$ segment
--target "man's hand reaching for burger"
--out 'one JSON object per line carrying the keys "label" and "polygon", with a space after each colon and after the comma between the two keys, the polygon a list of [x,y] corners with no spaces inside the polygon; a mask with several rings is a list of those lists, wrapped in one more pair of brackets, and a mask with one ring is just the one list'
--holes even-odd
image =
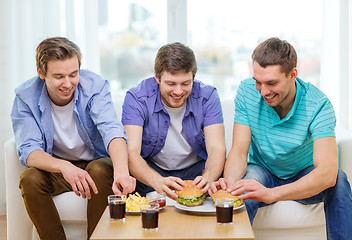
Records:
{"label": "man's hand reaching for burger", "polygon": [[214,182],[211,183],[209,188],[208,190],[208,194],[211,196],[216,192],[221,189],[226,190],[230,184],[223,178],[220,178],[218,181]]}
{"label": "man's hand reaching for burger", "polygon": [[273,189],[267,188],[255,180],[252,179],[250,180],[243,179],[231,184],[223,178],[221,178],[217,181],[212,183],[208,192],[211,197],[215,192],[221,189],[225,190],[233,195],[238,196],[239,199],[243,200],[251,199],[257,201],[261,201],[269,204],[275,201],[275,194],[273,194]]}
{"label": "man's hand reaching for burger", "polygon": [[256,201],[260,201],[269,204],[274,202],[278,200],[276,199],[274,193],[275,189],[273,188],[267,188],[255,180],[253,179],[243,179],[239,181],[238,181],[230,186],[226,189],[234,195],[238,195],[238,198],[244,200],[251,199]]}
{"label": "man's hand reaching for burger", "polygon": [[203,176],[197,176],[193,181],[192,185],[197,185],[198,188],[202,189],[203,194],[206,194],[207,192],[210,188],[210,183],[211,183],[209,179],[208,179]]}
{"label": "man's hand reaching for burger", "polygon": [[151,186],[160,194],[161,193],[165,193],[168,197],[173,199],[177,199],[178,195],[173,191],[176,190],[182,190],[182,188],[187,186],[187,185],[182,179],[177,177],[170,176],[168,177],[160,177],[154,185],[155,186]]}

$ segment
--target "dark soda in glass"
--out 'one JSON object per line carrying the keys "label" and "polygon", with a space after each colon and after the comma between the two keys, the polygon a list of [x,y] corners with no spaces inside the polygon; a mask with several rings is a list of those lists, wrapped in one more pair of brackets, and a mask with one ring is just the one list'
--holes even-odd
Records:
{"label": "dark soda in glass", "polygon": [[142,216],[142,228],[147,230],[150,229],[157,229],[158,227],[158,219],[159,211],[157,210],[145,210],[141,212]]}
{"label": "dark soda in glass", "polygon": [[111,220],[124,220],[126,215],[126,202],[124,201],[114,201],[109,203],[110,216]]}
{"label": "dark soda in glass", "polygon": [[228,224],[232,223],[233,215],[233,205],[228,204],[224,203],[216,206],[216,211],[217,223],[224,224]]}

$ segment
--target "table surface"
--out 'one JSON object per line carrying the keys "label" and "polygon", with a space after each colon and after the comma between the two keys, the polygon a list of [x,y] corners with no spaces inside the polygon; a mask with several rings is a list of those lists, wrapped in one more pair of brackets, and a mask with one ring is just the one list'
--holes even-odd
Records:
{"label": "table surface", "polygon": [[196,214],[179,210],[172,206],[167,206],[159,212],[159,225],[157,231],[143,231],[141,225],[141,216],[138,214],[131,215],[127,213],[125,222],[111,221],[109,219],[109,209],[107,207],[102,216],[90,239],[92,240],[115,239],[162,239],[173,240],[180,239],[184,240],[191,239],[204,239],[209,240],[214,239],[247,239],[254,239],[254,235],[250,223],[245,207],[234,211],[233,220],[233,225],[220,225],[216,224],[216,215],[212,215]]}

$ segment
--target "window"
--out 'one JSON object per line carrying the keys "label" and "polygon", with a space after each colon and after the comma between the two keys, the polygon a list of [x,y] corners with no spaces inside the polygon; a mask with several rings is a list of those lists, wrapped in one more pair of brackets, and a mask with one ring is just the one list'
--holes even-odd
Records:
{"label": "window", "polygon": [[[107,0],[99,2],[100,69],[103,76],[110,81],[113,95],[117,97],[123,97],[126,91],[143,79],[149,77],[153,74],[154,59],[158,49],[168,41],[180,41],[187,39],[185,44],[191,47],[195,52],[198,64],[198,71],[196,78],[202,81],[216,86],[222,99],[233,99],[240,81],[252,75],[251,70],[251,54],[258,43],[270,37],[276,36],[289,41],[296,49],[298,56],[298,63],[299,77],[319,87],[320,71],[320,57],[322,41],[323,17],[323,0],[287,0],[284,4],[278,0],[269,0],[265,1],[257,0],[242,1],[224,0],[215,1],[211,0],[136,0],[122,1]],[[184,32],[178,28],[185,17],[186,21]],[[177,36],[167,36],[177,31]],[[174,27],[178,29],[166,29]]]}
{"label": "window", "polygon": [[190,0],[188,4],[188,32],[187,39],[188,43],[195,52],[197,57],[199,72],[197,76],[198,79],[216,86],[222,98],[229,98],[233,99],[240,81],[252,75],[251,68],[252,64],[251,55],[255,47],[262,41],[270,37],[278,37],[286,40],[294,46],[298,55],[298,61],[299,78],[319,86],[321,44],[323,16],[323,0],[307,1],[303,0],[285,1],[269,0],[265,1],[257,0],[243,1],[221,0],[216,1],[210,0]]}
{"label": "window", "polygon": [[143,79],[152,76],[153,72],[154,60],[156,53],[160,46],[166,42],[166,1],[162,0],[140,0],[122,1],[106,0],[104,1],[99,1],[99,25],[100,59],[100,67],[102,76],[110,81],[113,97],[124,97],[125,92],[130,88],[137,85]]}

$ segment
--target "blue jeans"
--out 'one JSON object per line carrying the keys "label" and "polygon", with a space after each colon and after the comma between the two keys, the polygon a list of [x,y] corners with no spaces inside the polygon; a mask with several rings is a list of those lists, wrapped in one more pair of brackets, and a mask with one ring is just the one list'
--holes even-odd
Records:
{"label": "blue jeans", "polygon": [[[309,198],[298,200],[295,201],[305,204],[313,204],[321,202],[324,202],[324,208],[326,221],[327,239],[334,240],[343,240],[352,238],[352,200],[351,189],[345,173],[339,169],[336,184],[334,187],[329,188],[318,194]],[[313,170],[314,166],[309,167],[303,170],[296,176],[286,180],[280,179],[271,174],[267,169],[255,164],[248,164],[246,176],[243,179],[254,179],[266,187],[271,188],[291,183],[301,178]],[[252,223],[259,207],[269,205],[262,202],[258,202],[253,200],[246,200],[246,206],[251,223]]]}
{"label": "blue jeans", "polygon": [[[154,162],[150,161],[147,160],[148,165],[156,171],[162,176],[165,177],[172,176],[181,178],[183,180],[192,180],[198,176],[202,175],[203,172],[205,167],[205,160],[200,161],[194,164],[187,168],[180,170],[165,170],[156,165]],[[137,180],[136,186],[136,190],[135,191],[139,193],[141,196],[145,196],[148,192],[154,191],[155,190],[151,187],[146,185]]]}

